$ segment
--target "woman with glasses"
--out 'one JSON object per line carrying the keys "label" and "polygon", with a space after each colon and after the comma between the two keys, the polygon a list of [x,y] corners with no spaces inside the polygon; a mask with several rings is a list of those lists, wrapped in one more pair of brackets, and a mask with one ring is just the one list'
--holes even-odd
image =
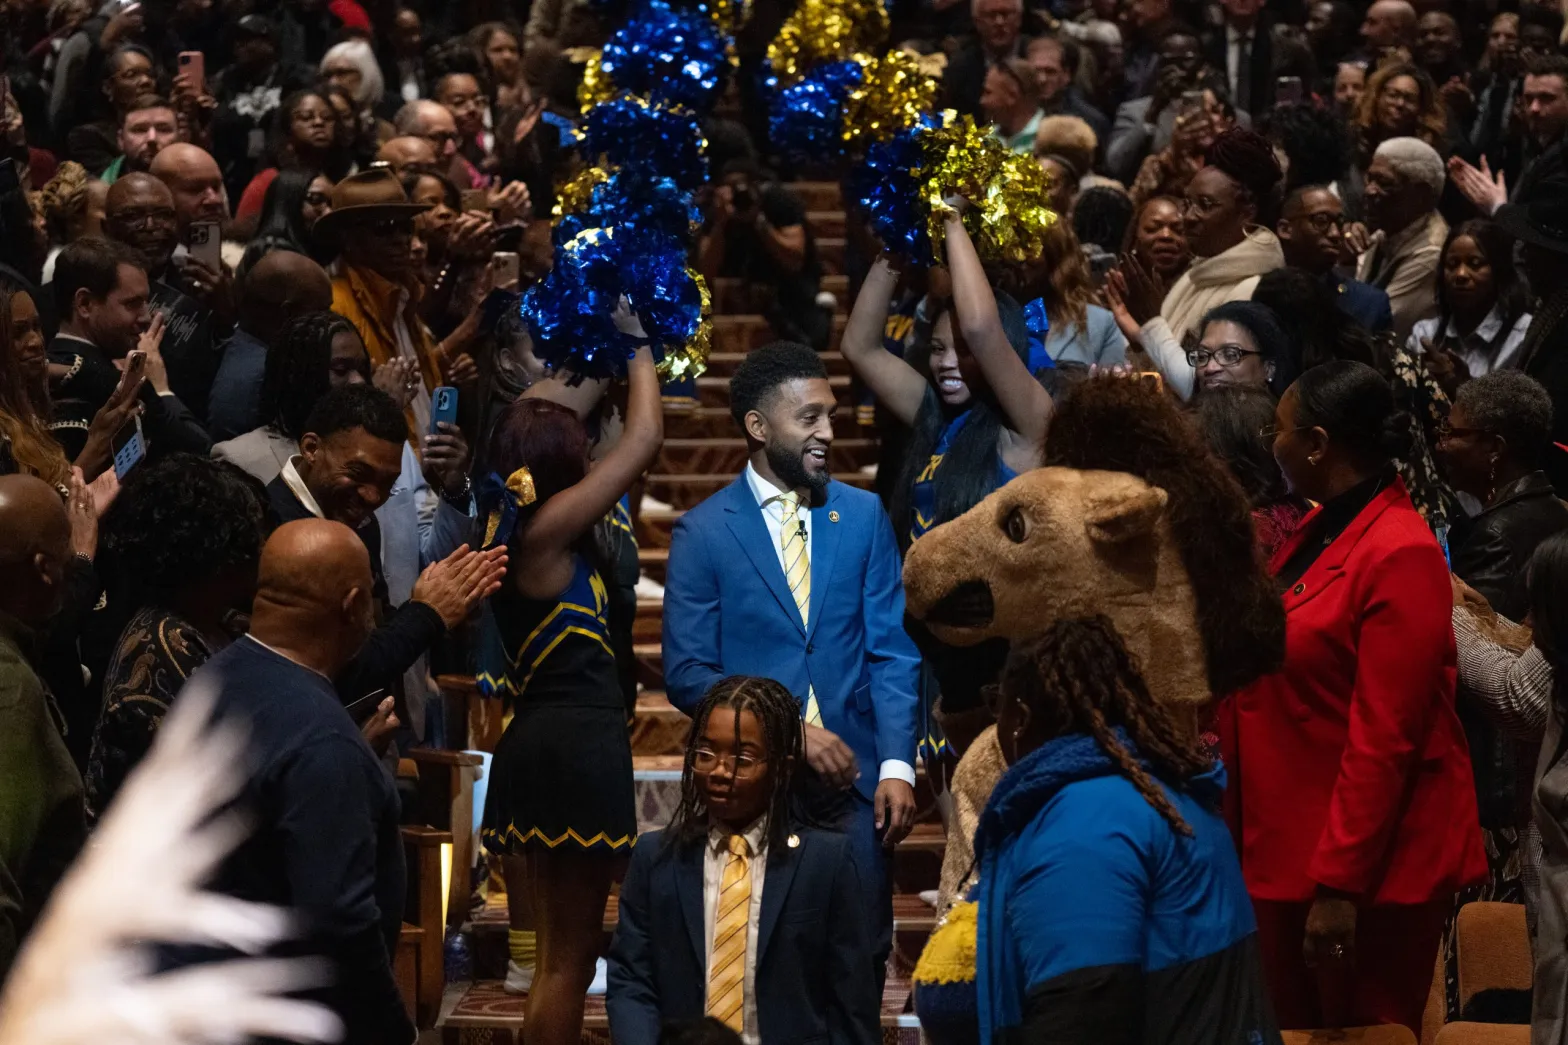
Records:
{"label": "woman with glasses", "polygon": [[1128,339],[1139,343],[1183,400],[1193,393],[1196,375],[1180,345],[1189,334],[1196,334],[1204,316],[1219,304],[1249,299],[1261,275],[1285,265],[1281,245],[1270,227],[1281,171],[1269,141],[1252,132],[1235,128],[1218,136],[1206,153],[1206,165],[1187,182],[1182,202],[1185,234],[1195,262],[1167,289],[1164,281],[1135,257],[1127,257],[1107,281],[1107,295]]}
{"label": "woman with glasses", "polygon": [[287,250],[309,256],[321,263],[331,261],[331,254],[316,242],[311,233],[314,223],[331,210],[330,199],[334,183],[325,174],[301,169],[282,170],[267,188],[256,234],[249,244],[236,272],[236,280],[243,280],[246,274],[261,257],[274,250]]}
{"label": "woman with glasses", "polygon": [[1529,292],[1514,263],[1513,238],[1490,220],[1470,220],[1454,228],[1445,242],[1439,262],[1437,296],[1439,315],[1416,322],[1406,347],[1412,356],[1424,356],[1428,367],[1448,395],[1453,396],[1463,382],[1509,366],[1516,357],[1532,318],[1528,310]]}
{"label": "woman with glasses", "polygon": [[1389,382],[1365,364],[1336,360],[1305,372],[1279,399],[1272,430],[1273,452],[1293,492],[1318,504],[1269,563],[1282,593],[1287,626],[1286,659],[1280,671],[1242,688],[1228,703],[1224,719],[1243,872],[1257,913],[1265,972],[1281,1026],[1400,1024],[1419,1029],[1442,933],[1456,893],[1487,876],[1470,757],[1455,706],[1455,651],[1448,568],[1441,548],[1410,500],[1392,462],[1409,451],[1413,422],[1396,406]]}
{"label": "woman with glasses", "polygon": [[[122,152],[118,142],[118,130],[126,114],[138,99],[157,93],[157,71],[152,52],[137,44],[125,44],[113,50],[103,61],[101,91],[95,118],[88,118],[88,103],[61,92],[67,81],[64,77],[57,80],[56,97],[51,104],[52,112],[59,106],[59,114],[55,119],[56,132],[65,140],[64,158],[78,162],[93,176],[100,176]],[[86,110],[76,117],[70,114]]]}
{"label": "woman with glasses", "polygon": [[1364,173],[1380,143],[1394,137],[1416,137],[1443,153],[1447,152],[1447,115],[1443,102],[1430,77],[1414,64],[1391,63],[1372,73],[1352,117],[1352,129],[1356,135],[1360,170]]}
{"label": "woman with glasses", "polygon": [[1299,371],[1299,364],[1289,338],[1270,309],[1255,302],[1236,300],[1212,309],[1204,318],[1199,330],[1199,343],[1186,352],[1186,361],[1197,374],[1197,393],[1232,387],[1264,389],[1277,396],[1286,389]]}
{"label": "woman with glasses", "polygon": [[336,110],[328,97],[321,92],[309,88],[289,96],[277,110],[269,153],[272,163],[255,176],[245,190],[235,211],[236,235],[245,239],[258,222],[268,189],[281,170],[286,169],[320,172],[333,182],[347,175],[352,167],[352,161],[340,135]]}

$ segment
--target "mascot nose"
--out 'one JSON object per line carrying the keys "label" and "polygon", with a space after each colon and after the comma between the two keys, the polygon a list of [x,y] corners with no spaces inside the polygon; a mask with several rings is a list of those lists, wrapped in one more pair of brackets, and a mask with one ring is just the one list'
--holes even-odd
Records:
{"label": "mascot nose", "polygon": [[930,607],[924,616],[927,623],[947,626],[972,628],[988,626],[993,622],[994,602],[989,584],[983,580],[969,580],[961,583],[949,591]]}

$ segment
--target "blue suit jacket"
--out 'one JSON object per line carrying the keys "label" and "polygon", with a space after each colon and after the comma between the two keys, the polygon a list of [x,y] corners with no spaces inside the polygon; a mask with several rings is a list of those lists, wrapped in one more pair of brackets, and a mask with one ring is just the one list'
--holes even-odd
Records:
{"label": "blue suit jacket", "polygon": [[823,504],[811,510],[811,598],[807,625],[803,625],[758,504],[744,475],[684,515],[674,529],[668,564],[663,613],[663,666],[669,700],[689,714],[712,685],[729,675],[754,675],[777,679],[803,701],[813,685],[825,726],[855,752],[861,773],[856,785],[868,799],[875,790],[881,761],[896,759],[913,765],[916,751],[918,652],[903,627],[902,566],[891,525],[878,499],[871,493],[831,481]]}
{"label": "blue suit jacket", "polygon": [[1341,311],[1373,333],[1391,330],[1393,326],[1393,319],[1390,300],[1386,291],[1367,283],[1348,278],[1340,278],[1331,273],[1328,278],[1329,287],[1335,294],[1337,304]]}
{"label": "blue suit jacket", "polygon": [[[756,999],[761,1040],[771,1045],[812,1042],[834,1045],[873,1045],[880,1041],[880,1012],[861,891],[847,838],[834,832],[801,830],[799,847],[772,847],[768,851],[757,938]],[[609,957],[607,1006],[612,1039],[619,1045],[657,1045],[661,1022],[698,1019],[704,1014],[707,979],[702,841],[666,849],[661,831],[639,837],[620,897],[618,922]]]}

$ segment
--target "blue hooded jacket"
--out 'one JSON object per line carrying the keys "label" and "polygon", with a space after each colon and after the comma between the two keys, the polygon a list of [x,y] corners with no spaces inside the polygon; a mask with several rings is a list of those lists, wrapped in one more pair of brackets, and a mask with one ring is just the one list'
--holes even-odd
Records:
{"label": "blue hooded jacket", "polygon": [[[1177,788],[1157,780],[1195,836],[1179,835],[1090,736],[1075,734],[1053,740],[1017,762],[998,783],[982,816],[974,844],[980,867],[977,961],[981,1043],[1060,1044],[1266,1045],[1280,1041],[1262,980],[1254,915],[1229,832],[1218,813],[1225,773],[1219,764]],[[1119,739],[1136,757],[1137,749],[1123,732]]]}

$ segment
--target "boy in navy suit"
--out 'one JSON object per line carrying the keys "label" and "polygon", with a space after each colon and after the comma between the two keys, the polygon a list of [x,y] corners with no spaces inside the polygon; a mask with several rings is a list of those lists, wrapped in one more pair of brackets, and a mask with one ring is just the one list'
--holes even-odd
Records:
{"label": "boy in navy suit", "polygon": [[813,1041],[841,1045],[874,1045],[880,1039],[879,1008],[861,889],[848,840],[841,834],[807,828],[795,816],[795,770],[804,763],[803,727],[798,702],[783,685],[768,679],[735,675],[716,684],[696,708],[685,760],[681,803],[668,829],[640,837],[621,893],[618,923],[609,958],[608,1012],[612,1039],[619,1045],[657,1045],[664,1023],[713,1017],[738,1034],[747,1045]]}

